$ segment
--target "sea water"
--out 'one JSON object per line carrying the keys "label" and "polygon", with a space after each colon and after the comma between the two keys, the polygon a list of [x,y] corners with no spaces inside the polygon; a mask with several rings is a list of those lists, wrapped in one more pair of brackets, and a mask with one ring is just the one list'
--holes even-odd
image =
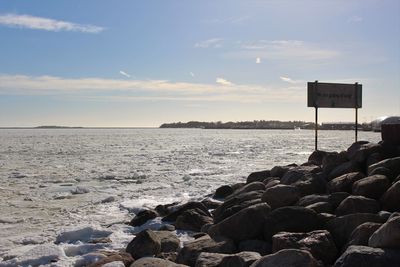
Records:
{"label": "sea water", "polygon": [[[48,245],[65,254],[60,265],[85,265],[84,255],[99,248],[85,243],[85,236],[110,236],[113,242],[106,248],[115,249],[124,247],[138,230],[125,225],[139,210],[177,201],[199,200],[212,193],[221,185],[244,182],[249,173],[272,168],[276,165],[305,162],[314,149],[314,131],[308,130],[217,130],[195,129],[0,129],[0,261],[8,262],[15,257],[21,257],[34,248]],[[354,131],[319,131],[319,149],[330,151],[345,150],[354,140]],[[378,143],[381,135],[371,132],[359,132],[359,139]],[[68,245],[61,241],[53,244],[64,235],[71,239],[76,238],[78,245],[70,240]],[[144,226],[157,228],[161,222],[155,220]]]}

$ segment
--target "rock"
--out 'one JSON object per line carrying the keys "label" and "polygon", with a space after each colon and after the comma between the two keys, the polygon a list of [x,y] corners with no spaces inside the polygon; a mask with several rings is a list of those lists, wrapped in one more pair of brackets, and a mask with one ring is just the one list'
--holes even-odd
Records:
{"label": "rock", "polygon": [[277,252],[273,254],[265,256],[253,263],[250,267],[287,267],[291,266],[296,267],[323,267],[308,251],[296,249],[285,249]]}
{"label": "rock", "polygon": [[201,201],[201,203],[205,205],[208,210],[213,209],[215,209],[222,205],[223,202],[215,199],[210,198],[206,198]]}
{"label": "rock", "polygon": [[339,216],[356,213],[375,213],[379,212],[380,208],[379,204],[376,200],[368,198],[361,196],[353,196],[351,195],[342,201],[340,205],[337,208],[335,213]]}
{"label": "rock", "polygon": [[352,193],[355,195],[360,195],[368,198],[379,199],[386,191],[390,186],[390,182],[388,178],[386,176],[382,175],[372,175],[359,180],[355,182],[354,183],[352,187]]}
{"label": "rock", "polygon": [[306,233],[295,233],[281,232],[277,234],[272,237],[272,253],[285,249],[299,249],[308,251],[312,254],[314,258],[321,261],[327,265],[333,263],[336,258],[337,250],[331,235],[328,231],[324,230],[319,230]]}
{"label": "rock", "polygon": [[335,152],[328,152],[325,156],[322,161],[322,167],[323,173],[328,174],[332,172],[336,167],[347,161],[347,152],[343,152],[339,153]]}
{"label": "rock", "polygon": [[341,202],[349,196],[350,196],[350,194],[346,192],[332,192],[328,197],[328,202],[332,205],[333,209],[335,209],[339,206]]}
{"label": "rock", "polygon": [[387,177],[390,181],[393,181],[395,178],[394,173],[390,170],[384,167],[379,167],[375,169],[368,175],[370,176],[379,175],[383,175]]}
{"label": "rock", "polygon": [[176,229],[193,231],[197,232],[200,231],[202,226],[208,223],[213,223],[213,219],[200,209],[196,208],[194,209],[190,209],[185,211],[180,215],[177,218],[175,224]]}
{"label": "rock", "polygon": [[136,236],[128,245],[126,249],[126,252],[130,253],[134,259],[137,259],[148,256],[153,256],[159,254],[161,251],[161,242],[158,236],[151,230],[146,229],[148,230],[144,230],[138,234]]}
{"label": "rock", "polygon": [[352,189],[353,183],[363,178],[366,178],[364,174],[360,172],[351,172],[335,178],[330,181],[327,185],[328,192],[346,192],[351,193]]}
{"label": "rock", "polygon": [[355,228],[355,229],[351,234],[347,246],[355,245],[364,246],[368,246],[368,241],[370,237],[382,224],[380,223],[375,223],[367,222],[362,224]]}
{"label": "rock", "polygon": [[295,164],[289,164],[291,165],[281,166],[276,166],[271,169],[270,174],[273,177],[277,177],[282,178],[287,171],[292,168],[298,166]]}
{"label": "rock", "polygon": [[130,267],[184,267],[188,265],[177,264],[171,261],[165,260],[164,259],[148,257],[144,257],[135,261],[135,262],[130,265]]}
{"label": "rock", "polygon": [[157,259],[158,258],[171,261],[174,262],[175,262],[177,258],[178,252],[161,252],[161,253],[157,255]]}
{"label": "rock", "polygon": [[225,200],[225,201],[221,206],[214,210],[213,214],[214,216],[214,222],[217,223],[234,214],[245,208],[255,204],[262,203],[261,198],[261,197],[264,192],[265,191],[252,191],[254,192],[249,192],[234,196],[234,197]]}
{"label": "rock", "polygon": [[224,198],[232,194],[234,190],[233,189],[230,185],[224,185],[216,189],[216,191],[214,195],[215,198]]}
{"label": "rock", "polygon": [[298,201],[300,197],[300,194],[297,188],[293,186],[287,185],[277,185],[275,186],[267,189],[262,196],[262,201],[267,203],[271,208],[271,209],[275,209],[280,207],[292,205]]}
{"label": "rock", "polygon": [[306,179],[305,178],[305,177],[310,175],[311,174],[317,173],[321,171],[321,167],[314,165],[310,165],[312,166],[300,166],[294,167],[290,169],[285,173],[281,179],[281,183],[283,184],[290,185],[298,181]]}
{"label": "rock", "polygon": [[306,206],[306,208],[310,209],[316,212],[317,213],[332,213],[334,209],[330,203],[328,202],[319,202]]}
{"label": "rock", "polygon": [[174,232],[166,231],[154,231],[154,233],[158,238],[160,240],[161,250],[159,251],[167,253],[170,252],[176,252],[179,248],[180,244],[180,240],[179,239]]}
{"label": "rock", "polygon": [[301,198],[296,204],[297,206],[301,206],[305,207],[319,202],[327,202],[329,197],[328,195],[312,194],[311,195],[307,195]]}
{"label": "rock", "polygon": [[94,239],[101,238],[105,238],[111,235],[112,231],[100,229],[90,226],[86,226],[88,227],[84,227],[76,229],[64,231],[60,233],[57,235],[55,243],[57,244],[62,243],[74,243],[78,241],[87,242]]}
{"label": "rock", "polygon": [[301,196],[303,196],[313,194],[317,194],[326,193],[326,180],[323,175],[324,174],[311,174],[304,177],[300,180],[292,184],[294,186],[299,190]]}
{"label": "rock", "polygon": [[234,191],[228,198],[228,199],[246,193],[256,191],[264,191],[265,189],[265,184],[262,182],[253,182],[248,184]]}
{"label": "rock", "polygon": [[241,251],[250,251],[260,253],[258,254],[263,255],[270,254],[272,250],[272,244],[262,240],[258,240],[254,239],[254,240],[249,239],[251,240],[246,240],[239,242],[238,246],[238,250]]}
{"label": "rock", "polygon": [[289,207],[285,207],[279,208],[271,212],[268,216],[265,222],[264,227],[264,237],[266,241],[270,241],[273,235],[283,231],[290,232],[307,232],[321,229],[321,222],[318,217],[317,213],[312,210],[302,207],[291,206]]}
{"label": "rock", "polygon": [[277,185],[280,184],[280,181],[278,177],[270,177],[266,179],[262,182],[265,184],[265,189],[267,189]]}
{"label": "rock", "polygon": [[330,220],[326,223],[326,228],[331,234],[334,240],[336,245],[339,250],[345,245],[354,229],[360,225],[367,222],[382,223],[384,222],[382,218],[377,214],[363,213],[354,213],[356,214],[351,214],[334,218]]}
{"label": "rock", "polygon": [[263,231],[263,226],[269,213],[271,209],[268,204],[264,203],[260,203],[246,208],[235,214],[212,226],[208,229],[208,233],[212,236],[224,236],[229,238],[235,241],[240,241],[250,239],[258,239],[262,237]]}
{"label": "rock", "polygon": [[354,172],[358,172],[361,170],[358,164],[351,161],[343,163],[342,164],[338,166],[329,173],[329,179],[333,179],[340,176],[350,173]]}
{"label": "rock", "polygon": [[321,166],[323,161],[323,158],[329,153],[324,151],[318,150],[316,150],[312,152],[312,153],[309,157],[307,162],[314,165]]}
{"label": "rock", "polygon": [[155,207],[155,211],[161,216],[167,216],[169,214],[173,211],[177,209],[182,206],[178,206],[179,203],[177,202],[172,203],[163,205],[162,204],[158,205]]}
{"label": "rock", "polygon": [[163,224],[159,229],[159,231],[175,231],[175,229],[176,229],[174,225],[168,224]]}
{"label": "rock", "polygon": [[157,212],[152,210],[143,210],[139,212],[138,213],[130,222],[129,225],[134,226],[140,226],[147,222],[147,221],[155,218],[159,216]]}
{"label": "rock", "polygon": [[400,211],[400,181],[394,183],[383,195],[380,200],[380,201],[382,205],[382,209],[391,212]]}
{"label": "rock", "polygon": [[269,170],[263,170],[265,171],[260,171],[251,173],[247,178],[246,183],[248,184],[254,182],[262,182],[267,178],[271,176],[271,171]]}
{"label": "rock", "polygon": [[367,167],[374,164],[379,162],[383,160],[384,158],[382,154],[378,153],[374,153],[370,155],[366,161],[366,165]]}
{"label": "rock", "polygon": [[368,168],[368,174],[370,175],[376,168],[383,167],[388,169],[392,171],[394,175],[394,177],[400,174],[400,157],[394,157],[396,158],[392,158],[386,159],[370,166]]}
{"label": "rock", "polygon": [[400,247],[400,216],[396,216],[396,217],[391,218],[372,234],[369,240],[368,245],[372,247],[387,248],[395,248],[399,249]]}
{"label": "rock", "polygon": [[252,263],[261,258],[261,255],[258,253],[245,251],[247,252],[242,252],[234,254],[223,254],[203,252],[198,257],[196,262],[195,267],[224,267],[222,266],[231,267],[239,267],[244,266],[242,267],[250,266]]}
{"label": "rock", "polygon": [[90,267],[100,267],[104,265],[105,264],[117,261],[122,262],[126,266],[130,266],[131,262],[132,264],[134,260],[130,254],[125,252],[112,252],[107,254],[106,257],[87,266]]}
{"label": "rock", "polygon": [[372,154],[377,153],[382,153],[382,149],[383,150],[381,145],[375,143],[371,143],[367,141],[360,141],[353,143],[347,150],[347,155],[349,160],[362,164],[366,162],[367,158]]}
{"label": "rock", "polygon": [[231,254],[235,253],[236,249],[235,245],[232,240],[221,238],[216,238],[214,241],[210,236],[206,235],[193,241],[187,242],[184,246],[179,252],[176,262],[178,263],[185,264],[190,266],[194,266],[197,259],[201,252],[219,253],[226,254]]}
{"label": "rock", "polygon": [[400,266],[400,254],[398,250],[383,249],[377,248],[373,248],[365,246],[351,246],[335,261],[334,267],[377,267]]}
{"label": "rock", "polygon": [[163,218],[162,221],[175,222],[178,217],[179,216],[184,212],[187,210],[194,209],[199,209],[209,216],[211,216],[207,208],[203,203],[199,202],[189,202],[185,204],[177,208],[178,209],[172,212],[168,215]]}

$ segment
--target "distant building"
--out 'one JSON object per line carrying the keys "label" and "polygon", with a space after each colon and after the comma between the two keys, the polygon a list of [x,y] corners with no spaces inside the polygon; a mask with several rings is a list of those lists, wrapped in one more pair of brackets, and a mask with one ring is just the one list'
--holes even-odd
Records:
{"label": "distant building", "polygon": [[400,124],[400,116],[382,116],[384,117],[379,117],[379,118],[371,122],[371,126],[373,131],[378,132],[382,131],[381,130],[381,125],[384,124]]}
{"label": "distant building", "polygon": [[355,123],[353,122],[329,122],[325,123],[322,123],[320,129],[325,130],[354,130],[355,128]]}

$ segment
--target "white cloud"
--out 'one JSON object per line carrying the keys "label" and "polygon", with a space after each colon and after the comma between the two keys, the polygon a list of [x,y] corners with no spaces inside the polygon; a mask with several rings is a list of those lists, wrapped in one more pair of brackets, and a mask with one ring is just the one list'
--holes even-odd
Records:
{"label": "white cloud", "polygon": [[280,79],[285,82],[293,84],[298,84],[305,83],[305,81],[301,80],[294,80],[289,77],[281,76],[280,75]]}
{"label": "white cloud", "polygon": [[199,42],[194,45],[195,48],[218,48],[222,47],[222,45],[223,39],[219,38],[215,38],[211,39],[205,40]]}
{"label": "white cloud", "polygon": [[91,25],[80,24],[64,21],[51,19],[49,18],[37,17],[29,15],[7,14],[2,14],[0,17],[0,25],[3,25],[11,27],[26,28],[31,29],[51,31],[57,32],[60,31],[72,31],[88,33],[99,33],[105,29],[102,27]]}
{"label": "white cloud", "polygon": [[132,76],[130,75],[125,72],[121,70],[120,69],[119,73],[124,76],[129,78]]}
{"label": "white cloud", "polygon": [[233,83],[225,79],[221,78],[217,78],[216,80],[216,84],[217,83],[221,85],[230,86],[234,85]]}
{"label": "white cloud", "polygon": [[261,63],[261,59],[262,58],[258,57],[256,59],[256,64],[260,64]]}
{"label": "white cloud", "polygon": [[192,72],[189,73],[191,77],[195,77],[195,74]]}
{"label": "white cloud", "polygon": [[353,16],[352,16],[347,20],[350,22],[359,23],[363,21],[363,18],[359,16],[355,15]]}
{"label": "white cloud", "polygon": [[[284,87],[280,88],[254,84],[234,84],[222,78],[217,78],[217,84],[197,83],[175,82],[160,80],[107,79],[95,77],[73,79],[51,76],[2,75],[0,73],[0,95],[31,95],[76,96],[82,99],[112,101],[192,101],[200,102],[205,101],[240,102],[299,102],[304,100],[304,92],[295,87]],[[114,94],[118,91],[118,97]]]}

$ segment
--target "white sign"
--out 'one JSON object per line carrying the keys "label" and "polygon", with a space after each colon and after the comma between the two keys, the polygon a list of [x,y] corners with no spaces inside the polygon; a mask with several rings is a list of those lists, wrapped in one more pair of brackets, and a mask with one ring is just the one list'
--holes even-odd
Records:
{"label": "white sign", "polygon": [[355,84],[324,83],[315,82],[308,82],[308,107],[327,108],[362,108],[362,85],[357,83]]}

